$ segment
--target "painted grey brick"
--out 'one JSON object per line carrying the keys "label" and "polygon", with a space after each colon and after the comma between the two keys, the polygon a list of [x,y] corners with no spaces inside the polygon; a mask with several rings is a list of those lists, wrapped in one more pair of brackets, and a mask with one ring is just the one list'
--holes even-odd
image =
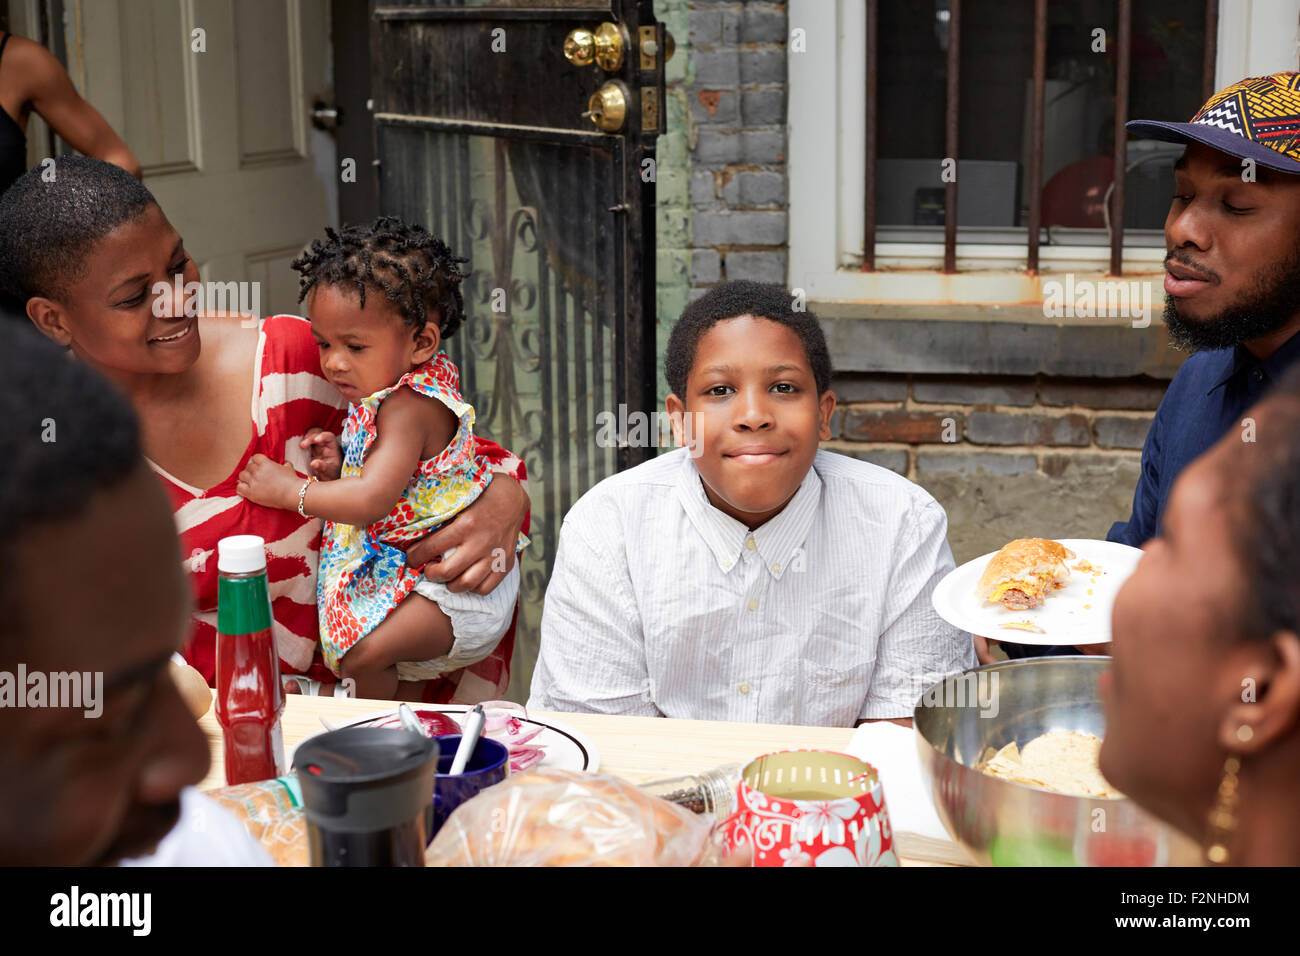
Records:
{"label": "painted grey brick", "polygon": [[697,163],[713,165],[723,165],[740,163],[744,154],[744,145],[741,134],[717,132],[711,130],[701,129],[692,156]]}
{"label": "painted grey brick", "polygon": [[717,198],[715,194],[714,176],[712,172],[707,170],[696,170],[691,172],[689,187],[690,202],[694,205],[709,205],[715,202]]}
{"label": "painted grey brick", "polygon": [[729,252],[725,258],[726,275],[728,280],[744,279],[766,283],[784,284],[786,280],[787,257],[785,252]]}
{"label": "painted grey brick", "polygon": [[732,44],[739,43],[742,30],[742,10],[738,8],[724,8],[721,13],[722,21],[722,38],[724,43]]}
{"label": "painted grey brick", "polygon": [[697,51],[694,57],[695,85],[702,88],[713,89],[736,87],[740,83],[741,60],[739,51],[732,49],[719,49],[714,51]]}
{"label": "painted grey brick", "polygon": [[741,112],[743,125],[750,127],[772,125],[783,125],[786,120],[786,95],[784,89],[760,89],[742,91]]}
{"label": "painted grey brick", "polygon": [[692,218],[692,240],[697,245],[711,246],[722,245],[782,245],[786,242],[787,230],[787,216],[784,211],[762,212],[718,212],[698,211]]}
{"label": "painted grey brick", "polygon": [[739,172],[735,178],[738,184],[739,203],[746,206],[769,205],[774,204],[781,205],[786,203],[786,176],[773,172]]}
{"label": "painted grey brick", "polygon": [[740,55],[739,71],[740,81],[746,85],[757,84],[773,84],[784,83],[786,78],[786,51],[784,47],[766,47],[744,51]]}
{"label": "painted grey brick", "polygon": [[743,205],[741,201],[739,176],[734,173],[727,172],[723,174],[722,197],[723,201],[728,207],[735,208]]}
{"label": "painted grey brick", "polygon": [[908,384],[905,377],[892,378],[875,376],[847,375],[834,375],[831,388],[836,392],[839,401],[844,403],[855,402],[900,402],[906,399],[908,391]]}
{"label": "painted grey brick", "polygon": [[1153,419],[1148,417],[1099,416],[1094,421],[1094,429],[1097,443],[1100,447],[1130,449],[1142,449]]}
{"label": "painted grey brick", "polygon": [[1029,407],[1035,404],[1036,388],[1034,380],[960,379],[931,379],[917,378],[913,385],[913,396],[917,402],[970,405],[991,404]]}
{"label": "painted grey brick", "polygon": [[1035,456],[1027,454],[1006,454],[987,452],[917,452],[917,480],[924,485],[926,475],[955,474],[970,476],[982,472],[992,475],[1016,475],[1037,471],[1037,462]]}
{"label": "painted grey brick", "polygon": [[746,3],[744,7],[741,34],[741,41],[747,43],[756,42],[784,42],[786,38],[786,27],[787,17],[785,7],[764,3]]}
{"label": "painted grey brick", "polygon": [[704,285],[719,282],[721,277],[721,258],[718,252],[712,249],[696,249],[692,251],[690,278],[692,285]]}
{"label": "painted grey brick", "polygon": [[1040,399],[1044,405],[1061,406],[1076,404],[1091,408],[1153,410],[1157,408],[1169,383],[1155,380],[1121,380],[1117,381],[1091,380],[1048,379],[1039,386]]}
{"label": "painted grey brick", "polygon": [[785,129],[775,129],[773,130],[746,130],[741,133],[743,144],[742,156],[744,162],[757,165],[774,164],[784,162],[785,140]]}
{"label": "painted grey brick", "polygon": [[704,46],[712,46],[718,44],[721,38],[721,11],[706,9],[702,10],[694,9],[689,12],[689,33],[691,46],[696,48]]}
{"label": "painted grey brick", "polygon": [[967,418],[966,439],[977,444],[996,445],[1033,445],[1086,446],[1091,443],[1091,434],[1086,416],[1079,414],[1069,414],[1058,416],[1007,414],[996,412],[973,412]]}

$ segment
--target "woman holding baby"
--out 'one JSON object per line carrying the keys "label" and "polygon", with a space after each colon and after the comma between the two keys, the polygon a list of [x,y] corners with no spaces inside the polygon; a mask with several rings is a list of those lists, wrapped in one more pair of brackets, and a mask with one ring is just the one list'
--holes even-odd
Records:
{"label": "woman holding baby", "polygon": [[[25,174],[0,200],[0,285],[41,332],[105,375],[127,395],[139,416],[145,453],[170,495],[195,596],[194,631],[184,650],[187,659],[212,683],[215,669],[216,544],[230,534],[256,534],[266,539],[275,634],[284,675],[302,675],[286,689],[328,694],[339,679],[320,654],[316,583],[323,524],[310,510],[261,505],[239,493],[239,477],[254,460],[286,463],[301,476],[311,476],[315,435],[341,432],[349,402],[322,373],[320,351],[306,320],[280,315],[260,322],[238,315],[187,315],[170,290],[200,278],[180,236],[146,188],[118,167],[84,157],[62,157],[53,183],[43,181],[38,170]],[[488,441],[473,438],[473,450],[501,480],[486,481],[471,503],[431,535],[403,544],[408,564],[451,593],[489,595],[510,575],[528,510],[523,462]],[[472,702],[501,696],[508,682],[514,627],[493,647],[480,647],[477,659],[454,655],[424,662],[427,680],[407,687],[404,695],[432,702]],[[153,292],[158,282],[170,289],[162,297]]]}

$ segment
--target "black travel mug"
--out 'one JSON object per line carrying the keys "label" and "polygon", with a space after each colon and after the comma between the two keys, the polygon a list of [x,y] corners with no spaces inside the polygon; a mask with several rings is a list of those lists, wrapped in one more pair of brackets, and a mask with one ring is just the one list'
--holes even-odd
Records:
{"label": "black travel mug", "polygon": [[332,867],[393,866],[423,866],[440,749],[436,740],[403,730],[361,727],[328,732],[305,741],[297,748],[293,764],[302,788],[307,823],[311,866]]}

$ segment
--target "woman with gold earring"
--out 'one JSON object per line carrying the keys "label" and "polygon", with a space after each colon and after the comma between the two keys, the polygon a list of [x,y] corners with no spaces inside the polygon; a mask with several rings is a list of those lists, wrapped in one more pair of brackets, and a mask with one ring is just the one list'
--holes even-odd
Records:
{"label": "woman with gold earring", "polygon": [[1118,595],[1113,612],[1113,667],[1101,684],[1108,725],[1099,761],[1105,778],[1151,811],[1203,843],[1207,863],[1237,865],[1300,865],[1300,616],[1300,371],[1296,369],[1248,413],[1254,431],[1234,429],[1179,476],[1161,520],[1161,530]]}

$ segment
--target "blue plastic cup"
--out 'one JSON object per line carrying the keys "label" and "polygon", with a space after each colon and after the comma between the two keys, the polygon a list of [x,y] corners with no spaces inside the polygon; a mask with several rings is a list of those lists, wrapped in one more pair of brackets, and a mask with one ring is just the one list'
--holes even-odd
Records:
{"label": "blue plastic cup", "polygon": [[440,750],[436,777],[429,842],[454,810],[484,789],[505,780],[509,772],[509,752],[506,746],[486,737],[480,738],[462,773],[452,776],[449,772],[461,739],[461,735],[440,735],[437,739]]}

